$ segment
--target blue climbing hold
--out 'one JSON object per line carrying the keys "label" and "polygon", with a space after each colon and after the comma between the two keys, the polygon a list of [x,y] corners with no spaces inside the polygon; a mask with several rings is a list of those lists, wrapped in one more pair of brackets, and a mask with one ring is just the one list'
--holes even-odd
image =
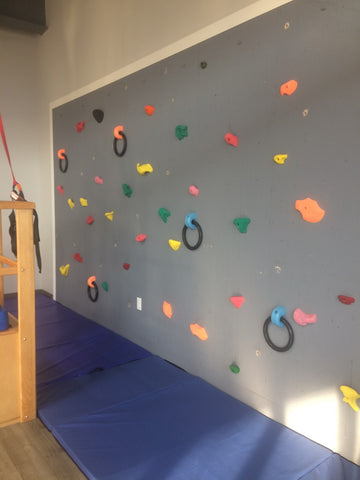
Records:
{"label": "blue climbing hold", "polygon": [[279,305],[273,309],[271,316],[271,322],[277,326],[279,327],[283,327],[285,325],[284,324],[281,320],[282,317],[285,317],[286,313],[286,308],[282,306]]}
{"label": "blue climbing hold", "polygon": [[195,230],[196,227],[195,226],[193,223],[194,220],[196,220],[196,213],[189,213],[185,218],[185,223],[186,227],[190,228],[191,229]]}

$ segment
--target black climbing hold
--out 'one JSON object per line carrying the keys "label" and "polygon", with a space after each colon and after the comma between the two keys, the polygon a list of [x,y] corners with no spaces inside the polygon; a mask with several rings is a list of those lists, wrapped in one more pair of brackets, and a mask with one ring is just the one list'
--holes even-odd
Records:
{"label": "black climbing hold", "polygon": [[100,123],[102,122],[104,117],[104,113],[103,111],[99,109],[96,109],[92,112],[95,119],[98,123]]}
{"label": "black climbing hold", "polygon": [[200,67],[203,69],[205,69],[207,66],[207,62],[205,61],[203,61],[200,63]]}

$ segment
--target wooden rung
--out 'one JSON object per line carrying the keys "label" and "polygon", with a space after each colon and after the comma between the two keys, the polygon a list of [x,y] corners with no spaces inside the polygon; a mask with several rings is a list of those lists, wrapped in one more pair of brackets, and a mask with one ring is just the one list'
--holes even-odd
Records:
{"label": "wooden rung", "polygon": [[14,260],[9,258],[2,255],[0,255],[0,262],[1,262],[12,267],[17,267],[17,261]]}
{"label": "wooden rung", "polygon": [[0,277],[12,275],[17,275],[18,271],[17,272],[17,267],[0,267]]}
{"label": "wooden rung", "polygon": [[35,204],[34,202],[22,201],[0,201],[0,209],[13,209],[18,210],[31,209],[35,209]]}

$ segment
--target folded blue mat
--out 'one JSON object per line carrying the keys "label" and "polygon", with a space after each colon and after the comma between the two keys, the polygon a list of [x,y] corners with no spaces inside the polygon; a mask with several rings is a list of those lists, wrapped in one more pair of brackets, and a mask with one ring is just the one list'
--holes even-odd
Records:
{"label": "folded blue mat", "polygon": [[[46,384],[86,374],[96,370],[106,369],[152,355],[151,353],[130,341],[104,327],[61,305],[45,295],[37,294],[35,298],[36,326],[36,354],[37,386],[39,387]],[[7,298],[5,302],[5,308],[17,316],[17,298]]]}
{"label": "folded blue mat", "polygon": [[154,356],[98,373],[44,387],[39,397],[39,415],[89,479],[104,480],[258,480],[311,480],[324,479],[329,480],[360,479],[360,468],[328,450],[268,418],[198,378],[187,373]]}

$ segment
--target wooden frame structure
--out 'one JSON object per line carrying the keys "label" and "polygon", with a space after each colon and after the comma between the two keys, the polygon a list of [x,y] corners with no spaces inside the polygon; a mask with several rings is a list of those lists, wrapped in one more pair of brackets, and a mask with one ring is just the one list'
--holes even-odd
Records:
{"label": "wooden frame structure", "polygon": [[[19,201],[0,201],[0,304],[4,307],[4,276],[17,274],[18,314],[17,320],[13,315],[9,315],[10,329],[0,332],[0,427],[13,423],[28,421],[36,417],[36,389],[35,346],[35,290],[34,267],[33,226],[33,211],[35,204],[31,202]],[[16,218],[17,261],[3,256],[2,231],[1,215],[3,210],[15,210]]]}

